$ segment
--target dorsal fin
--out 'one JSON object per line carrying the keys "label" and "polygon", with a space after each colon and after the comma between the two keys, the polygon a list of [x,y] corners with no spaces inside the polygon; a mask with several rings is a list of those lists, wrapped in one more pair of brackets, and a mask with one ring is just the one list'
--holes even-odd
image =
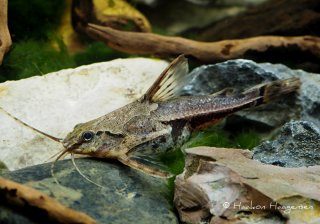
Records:
{"label": "dorsal fin", "polygon": [[173,61],[170,64],[162,73],[158,78],[148,90],[143,97],[144,100],[155,102],[164,101],[176,96],[178,91],[182,85],[184,85],[186,76],[188,73],[188,61],[184,55],[180,55]]}

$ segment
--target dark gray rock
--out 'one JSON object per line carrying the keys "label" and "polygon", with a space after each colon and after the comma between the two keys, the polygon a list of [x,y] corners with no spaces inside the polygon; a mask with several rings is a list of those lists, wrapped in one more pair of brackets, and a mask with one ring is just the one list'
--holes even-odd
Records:
{"label": "dark gray rock", "polygon": [[303,82],[302,84],[301,93],[301,118],[305,120],[311,121],[317,125],[317,127],[320,127],[320,75],[313,74],[300,72],[300,76]]}
{"label": "dark gray rock", "polygon": [[292,77],[297,76],[295,77],[300,77],[302,83],[299,95],[300,101],[300,107],[295,109],[300,111],[300,119],[313,122],[319,129],[320,125],[320,75],[313,73],[309,73],[302,70],[293,70],[283,65],[277,64],[264,63],[260,64],[261,68],[269,72],[277,75],[281,79],[282,79],[288,76]]}
{"label": "dark gray rock", "polygon": [[237,59],[239,60],[230,60],[225,62],[212,65],[201,66],[193,70],[189,75],[193,77],[190,83],[183,89],[182,94],[189,95],[204,95],[213,93],[221,90],[227,87],[235,88],[240,91],[261,83],[281,79],[286,79],[292,77],[300,77],[302,82],[300,94],[294,94],[264,106],[245,111],[238,112],[237,115],[250,120],[260,122],[268,125],[272,127],[278,127],[291,119],[300,119],[312,121],[319,127],[320,127],[320,102],[320,76],[316,74],[308,73],[301,70],[293,70],[281,64],[277,64],[263,63],[259,64],[249,60]]}
{"label": "dark gray rock", "polygon": [[276,165],[286,167],[296,167],[309,166],[320,165],[320,132],[319,128],[315,126],[312,122],[304,121],[292,121],[284,125],[280,132],[279,136],[275,140],[271,141],[266,141],[261,144],[253,149],[254,154],[253,158],[260,161],[264,163]]}
{"label": "dark gray rock", "polygon": [[[12,172],[3,172],[2,176],[18,182],[26,184],[46,193],[68,207],[84,212],[97,220],[97,223],[165,223],[177,223],[177,219],[172,210],[170,191],[165,180],[148,176],[116,162],[114,163],[99,160],[85,159],[77,159],[76,162],[81,171],[88,177],[95,182],[105,187],[103,188],[97,187],[80,176],[73,166],[70,160],[58,161],[55,167],[55,176],[60,183],[56,183],[51,175],[50,170],[51,163],[30,167]],[[36,217],[36,213],[30,216],[12,211],[10,208],[2,206],[0,209],[0,223],[38,223],[31,217]]]}

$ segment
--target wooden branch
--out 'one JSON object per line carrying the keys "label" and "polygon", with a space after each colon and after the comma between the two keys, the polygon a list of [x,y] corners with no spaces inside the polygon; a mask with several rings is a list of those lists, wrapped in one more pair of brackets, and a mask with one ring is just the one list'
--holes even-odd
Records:
{"label": "wooden branch", "polygon": [[2,64],[3,58],[5,54],[6,53],[8,52],[11,46],[12,42],[8,27],[7,20],[7,10],[8,4],[7,0],[0,0],[0,65]]}
{"label": "wooden branch", "polygon": [[[97,222],[89,216],[81,212],[76,211],[65,206],[56,201],[45,194],[30,187],[8,180],[0,177],[0,194],[1,198],[4,198],[6,202],[13,206],[23,207],[23,209],[27,209],[34,210],[39,212],[39,208],[47,213],[48,219],[61,223],[79,223],[92,224]],[[36,211],[32,216],[37,216]]]}
{"label": "wooden branch", "polygon": [[151,28],[150,23],[147,18],[127,1],[123,0],[112,1],[112,5],[107,1],[80,0],[74,0],[72,4],[72,21],[73,25],[76,30],[83,23],[91,22],[93,23],[104,24],[105,26],[112,27],[119,30],[131,28],[131,30],[141,32],[150,32]]}
{"label": "wooden branch", "polygon": [[229,17],[203,28],[195,28],[183,33],[196,35],[198,39],[204,41],[215,41],[227,39],[239,39],[257,36],[273,35],[290,36],[312,35],[319,36],[320,32],[318,28],[320,24],[320,13],[318,9],[319,4],[319,0],[268,0],[249,9],[242,13],[233,17]]}
{"label": "wooden branch", "polygon": [[320,57],[320,38],[312,36],[287,37],[275,36],[264,36],[235,40],[227,40],[215,42],[201,42],[179,37],[170,37],[149,33],[139,33],[115,30],[109,27],[105,27],[93,24],[89,24],[85,28],[85,32],[94,38],[104,42],[110,47],[124,52],[142,54],[149,54],[161,56],[176,56],[182,54],[193,57],[205,63],[210,63],[232,59],[239,58],[245,55],[249,51],[263,52],[267,50],[271,47],[276,48],[287,48],[293,46],[295,46],[302,51],[307,51],[317,57]]}

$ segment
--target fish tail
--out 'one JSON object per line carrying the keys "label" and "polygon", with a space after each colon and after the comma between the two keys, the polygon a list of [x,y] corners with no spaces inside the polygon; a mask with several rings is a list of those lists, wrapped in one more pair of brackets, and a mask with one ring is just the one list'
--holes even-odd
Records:
{"label": "fish tail", "polygon": [[268,84],[266,84],[264,89],[263,96],[263,102],[266,103],[267,103],[276,99],[283,95],[284,95],[297,91],[300,87],[301,83],[299,78],[295,77],[293,78],[286,79],[284,80],[280,80],[274,81]]}
{"label": "fish tail", "polygon": [[258,91],[258,93],[260,97],[256,105],[259,104],[265,104],[278,98],[290,93],[295,92],[300,88],[301,83],[299,78],[295,77],[283,80],[272,81],[272,82],[262,84],[254,87],[244,92],[244,94],[254,91]]}

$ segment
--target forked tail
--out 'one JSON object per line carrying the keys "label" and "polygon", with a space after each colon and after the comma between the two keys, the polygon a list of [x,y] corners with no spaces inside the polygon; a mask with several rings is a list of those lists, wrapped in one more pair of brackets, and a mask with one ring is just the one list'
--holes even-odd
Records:
{"label": "forked tail", "polygon": [[285,95],[289,93],[297,91],[300,87],[301,83],[299,78],[295,77],[293,78],[292,78],[284,80],[280,80],[272,82],[266,85],[263,98],[264,98],[264,102],[268,102],[273,100],[279,97],[280,96]]}
{"label": "forked tail", "polygon": [[256,106],[262,104],[269,103],[269,102],[279,98],[284,95],[294,92],[296,92],[300,87],[301,83],[299,78],[295,77],[283,80],[272,81],[272,82],[262,84],[254,87],[242,93],[245,94],[250,94],[255,92],[255,94],[259,95],[259,98],[257,99]]}

